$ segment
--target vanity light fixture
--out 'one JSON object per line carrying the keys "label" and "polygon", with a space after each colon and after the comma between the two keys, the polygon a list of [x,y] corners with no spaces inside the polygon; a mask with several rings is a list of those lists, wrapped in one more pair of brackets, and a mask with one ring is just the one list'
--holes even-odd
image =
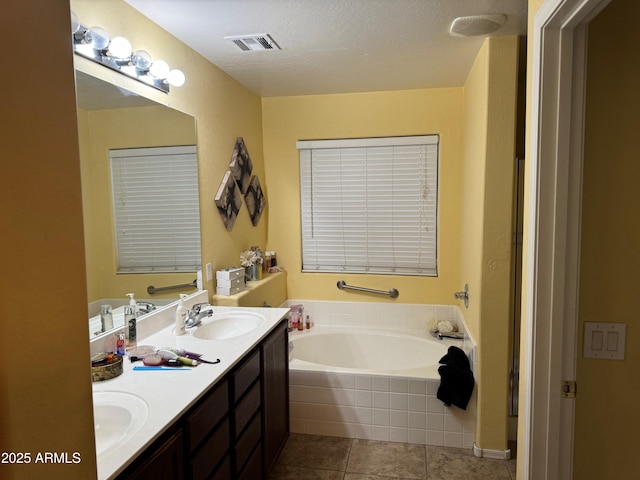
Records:
{"label": "vanity light fixture", "polygon": [[111,40],[106,30],[98,26],[84,27],[76,14],[71,11],[71,26],[74,52],[82,56],[137,80],[166,93],[170,92],[170,86],[179,87],[185,83],[185,76],[183,72],[177,69],[171,69],[165,61],[159,59],[153,60],[150,54],[144,50],[133,50],[130,42],[122,36],[116,36]]}

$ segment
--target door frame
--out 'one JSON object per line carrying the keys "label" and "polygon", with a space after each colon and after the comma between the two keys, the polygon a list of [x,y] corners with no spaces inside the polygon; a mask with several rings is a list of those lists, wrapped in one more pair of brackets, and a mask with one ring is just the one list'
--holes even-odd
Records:
{"label": "door frame", "polygon": [[526,187],[529,207],[525,209],[525,233],[528,245],[525,258],[523,329],[524,370],[522,403],[523,429],[519,436],[518,448],[523,479],[572,479],[573,464],[574,400],[561,397],[562,381],[576,379],[578,301],[581,203],[587,40],[588,23],[612,0],[546,0],[536,13],[530,41],[533,41],[529,161],[529,173]]}

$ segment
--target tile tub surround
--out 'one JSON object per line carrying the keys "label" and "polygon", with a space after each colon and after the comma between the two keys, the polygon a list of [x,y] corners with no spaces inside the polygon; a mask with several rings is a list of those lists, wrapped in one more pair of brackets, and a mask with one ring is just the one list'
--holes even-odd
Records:
{"label": "tile tub surround", "polygon": [[[298,370],[292,364],[290,371],[291,432],[296,433],[452,447],[472,448],[475,440],[476,418],[476,395],[475,390],[466,411],[453,407],[446,407],[436,396],[440,378],[424,379],[390,376],[368,372],[341,373],[322,371]],[[457,307],[428,305],[333,302],[290,300],[286,305],[303,304],[315,325],[330,326],[352,324],[359,328],[389,330],[425,335],[427,321],[432,318],[455,321],[463,332],[467,330]],[[459,345],[475,359],[475,343],[468,336],[464,343],[456,340],[449,344]]]}
{"label": "tile tub surround", "polygon": [[436,397],[439,381],[386,376],[302,371],[290,370],[290,417],[291,432],[297,433],[432,445],[465,448],[472,448],[475,440],[476,416],[476,398],[475,391],[466,411],[453,407],[447,407]]}

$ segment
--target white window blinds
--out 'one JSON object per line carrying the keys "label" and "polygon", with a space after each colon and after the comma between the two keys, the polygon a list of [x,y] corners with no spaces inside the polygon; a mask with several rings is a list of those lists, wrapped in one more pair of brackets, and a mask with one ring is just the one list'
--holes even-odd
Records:
{"label": "white window blinds", "polygon": [[297,141],[300,157],[302,232],[302,271],[307,272],[339,272],[437,276],[438,135],[341,140]]}
{"label": "white window blinds", "polygon": [[201,267],[200,227],[196,145],[189,146],[163,147],[110,150],[116,241],[118,264],[118,273],[137,273],[198,271]]}

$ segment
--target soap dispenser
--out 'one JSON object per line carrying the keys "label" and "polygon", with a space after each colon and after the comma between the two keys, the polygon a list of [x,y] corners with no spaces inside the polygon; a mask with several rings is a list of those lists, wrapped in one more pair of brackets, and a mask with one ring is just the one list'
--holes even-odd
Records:
{"label": "soap dispenser", "polygon": [[126,296],[128,296],[130,300],[129,301],[129,305],[133,307],[136,315],[137,317],[138,312],[138,308],[137,303],[134,298],[135,293],[127,293]]}
{"label": "soap dispenser", "polygon": [[184,302],[188,296],[185,294],[180,294],[180,299],[176,308],[175,321],[174,335],[179,336],[185,334],[185,324],[187,316],[187,310],[184,304]]}

